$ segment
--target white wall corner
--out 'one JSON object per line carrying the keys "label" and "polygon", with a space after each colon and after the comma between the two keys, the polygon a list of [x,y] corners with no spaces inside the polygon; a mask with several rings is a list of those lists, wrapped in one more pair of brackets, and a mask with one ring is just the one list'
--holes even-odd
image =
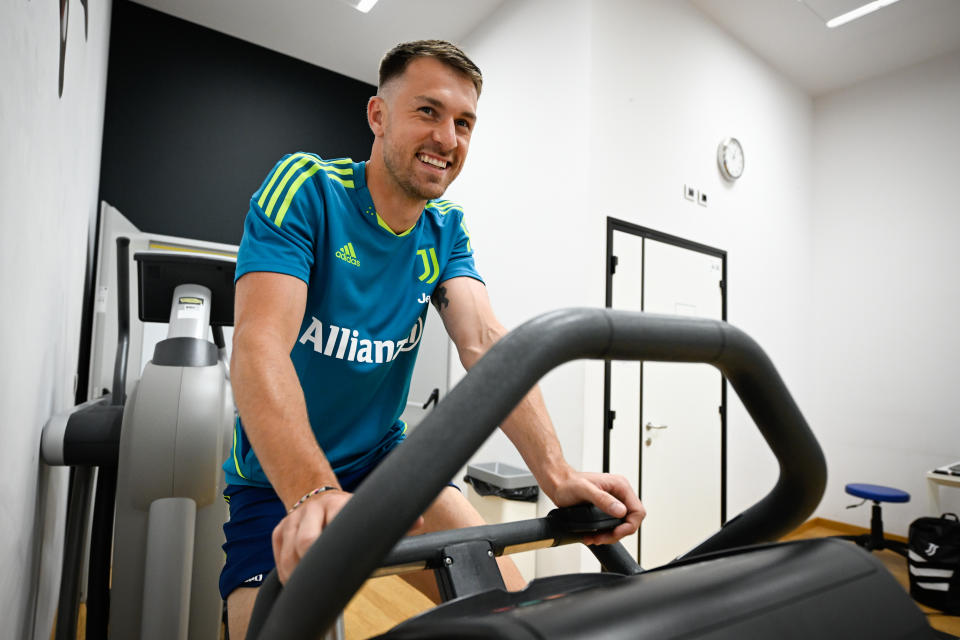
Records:
{"label": "white wall corner", "polygon": [[[0,585],[0,616],[11,637],[49,639],[58,595],[67,477],[66,469],[47,469],[39,459],[40,431],[50,415],[74,405],[73,382],[78,360],[80,321],[90,224],[96,216],[105,99],[111,4],[70,5],[62,97],[58,95],[60,51],[59,12],[53,3],[21,2],[4,5],[0,22],[0,73],[4,78],[4,91],[0,92],[0,136],[7,152],[0,158],[0,190],[8,196],[3,212],[6,232],[0,236],[0,296],[18,302],[3,314],[0,347],[4,357],[0,402],[5,408],[7,426],[0,458],[6,480],[0,491],[0,505],[9,529],[0,553],[0,572],[9,578]],[[89,32],[84,34],[84,10],[89,11]]]}

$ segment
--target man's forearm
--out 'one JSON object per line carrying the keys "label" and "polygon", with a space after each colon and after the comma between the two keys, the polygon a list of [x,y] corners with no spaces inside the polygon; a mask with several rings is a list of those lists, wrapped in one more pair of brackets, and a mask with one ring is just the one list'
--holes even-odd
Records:
{"label": "man's forearm", "polygon": [[[518,450],[543,490],[552,498],[558,485],[573,471],[564,458],[560,444],[546,408],[539,386],[534,386],[502,423],[501,428]],[[466,334],[470,338],[457,345],[463,367],[468,370],[506,333],[506,329],[492,317],[479,326],[476,334]]]}
{"label": "man's forearm", "polygon": [[535,386],[503,422],[501,429],[508,437],[517,449],[547,495],[553,498],[557,487],[567,475],[573,471],[564,458],[560,443],[546,409],[539,387]]}
{"label": "man's forearm", "polygon": [[263,469],[281,500],[289,508],[307,492],[319,486],[339,486],[335,474],[318,444],[310,426],[301,386],[289,355],[262,341],[240,339],[235,343],[231,368],[231,379],[237,406],[247,435]]}

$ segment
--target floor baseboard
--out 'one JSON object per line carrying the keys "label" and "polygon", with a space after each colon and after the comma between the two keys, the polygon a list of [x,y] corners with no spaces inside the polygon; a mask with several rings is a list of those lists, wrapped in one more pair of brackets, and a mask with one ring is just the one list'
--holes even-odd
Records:
{"label": "floor baseboard", "polygon": [[[805,532],[819,527],[836,530],[840,533],[846,535],[855,535],[870,534],[870,529],[863,527],[833,520],[818,517],[807,521],[802,524],[789,534],[791,536]],[[908,539],[906,537],[885,532],[884,537],[889,540],[907,543]]]}

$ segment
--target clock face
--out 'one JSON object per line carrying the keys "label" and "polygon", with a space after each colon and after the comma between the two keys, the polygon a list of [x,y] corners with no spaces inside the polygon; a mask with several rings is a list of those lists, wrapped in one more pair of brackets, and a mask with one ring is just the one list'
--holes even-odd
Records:
{"label": "clock face", "polygon": [[718,149],[718,163],[720,170],[724,177],[730,180],[736,180],[742,175],[744,168],[744,156],[742,148],[738,140],[734,138],[728,138],[721,143]]}

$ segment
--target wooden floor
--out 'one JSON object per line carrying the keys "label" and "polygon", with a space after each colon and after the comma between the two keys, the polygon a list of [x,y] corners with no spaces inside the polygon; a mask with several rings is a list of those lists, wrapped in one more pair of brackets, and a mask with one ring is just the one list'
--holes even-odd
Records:
{"label": "wooden floor", "polygon": [[[363,640],[383,633],[404,620],[432,607],[432,601],[395,575],[368,581],[350,602],[344,614],[347,640]],[[855,534],[866,533],[864,529],[822,519],[815,519],[806,523],[782,540],[808,539],[844,534]],[[908,591],[908,570],[905,558],[892,551],[874,552],[902,586]],[[960,616],[949,616],[922,605],[918,605],[935,629],[960,637]],[[83,627],[85,611],[81,605],[79,639],[84,640]],[[890,536],[895,539],[904,539]]]}
{"label": "wooden floor", "polygon": [[350,602],[344,613],[344,621],[347,640],[362,640],[384,633],[400,622],[434,606],[433,602],[398,576],[387,576],[367,581]]}
{"label": "wooden floor", "polygon": [[[388,576],[367,581],[350,602],[344,612],[345,631],[347,640],[359,640],[369,638],[386,632],[400,622],[434,606],[432,601],[397,576]],[[85,640],[86,614],[85,604],[81,603],[79,607],[77,640]],[[51,640],[55,638],[55,628],[51,633]],[[221,628],[220,640],[226,635]]]}
{"label": "wooden floor", "polygon": [[[837,522],[817,518],[804,524],[791,534],[782,539],[787,540],[806,539],[851,534],[856,535],[868,533],[867,529],[852,526]],[[890,550],[872,552],[886,567],[905,590],[909,592],[908,567],[906,558]],[[960,637],[960,616],[950,616],[920,604],[917,606],[925,613],[930,624],[933,628]],[[888,536],[892,539],[906,541],[904,537],[894,536]]]}

